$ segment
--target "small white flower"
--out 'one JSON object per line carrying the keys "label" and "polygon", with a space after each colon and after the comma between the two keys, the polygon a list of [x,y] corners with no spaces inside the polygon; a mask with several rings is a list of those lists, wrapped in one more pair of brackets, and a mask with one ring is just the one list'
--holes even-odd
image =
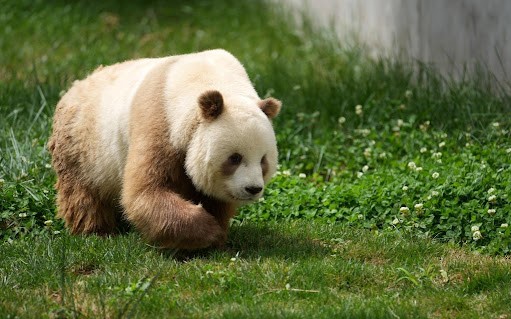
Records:
{"label": "small white flower", "polygon": [[339,117],[338,120],[338,124],[342,124],[341,125],[345,123],[346,122],[346,118],[344,117]]}
{"label": "small white flower", "polygon": [[479,229],[480,229],[478,225],[474,225],[471,227],[471,231],[474,232],[479,231]]}
{"label": "small white flower", "polygon": [[23,218],[27,217],[27,213],[20,213],[17,215],[21,218]]}
{"label": "small white flower", "polygon": [[489,194],[490,194],[494,193],[496,189],[492,187],[493,188],[491,188],[486,192]]}
{"label": "small white flower", "polygon": [[408,168],[409,168],[413,170],[415,170],[417,167],[415,163],[413,162],[409,162],[408,164]]}
{"label": "small white flower", "polygon": [[423,209],[423,205],[422,203],[418,203],[414,205],[415,210],[420,211],[424,210]]}
{"label": "small white flower", "polygon": [[289,176],[291,175],[291,172],[288,170],[284,170],[282,173],[282,175]]}
{"label": "small white flower", "polygon": [[437,159],[442,157],[442,153],[440,152],[436,152],[432,154],[432,158],[433,158]]}
{"label": "small white flower", "polygon": [[51,226],[53,223],[53,221],[51,220],[47,220],[43,223],[47,226]]}
{"label": "small white flower", "polygon": [[498,128],[500,125],[500,123],[498,122],[493,122],[492,125],[494,128]]}
{"label": "small white flower", "polygon": [[488,201],[492,203],[495,203],[497,198],[496,195],[492,195],[488,197]]}
{"label": "small white flower", "polygon": [[503,228],[507,228],[508,227],[508,223],[502,223],[500,227]]}
{"label": "small white flower", "polygon": [[232,262],[234,262],[238,259],[236,257],[232,257],[230,260]]}
{"label": "small white flower", "polygon": [[419,172],[423,170],[423,168],[419,166],[414,169],[416,170],[414,171]]}
{"label": "small white flower", "polygon": [[411,98],[413,94],[411,90],[406,90],[405,93],[405,97],[407,98]]}
{"label": "small white flower", "polygon": [[420,153],[423,153],[427,152],[427,148],[426,147],[422,147],[420,150]]}
{"label": "small white flower", "polygon": [[355,113],[360,116],[363,114],[362,105],[356,105],[355,109]]}
{"label": "small white flower", "polygon": [[432,176],[433,179],[437,179],[439,177],[439,173],[438,172],[434,172],[432,175]]}
{"label": "small white flower", "polygon": [[480,231],[476,231],[471,235],[473,236],[473,240],[476,241],[482,238],[482,235]]}
{"label": "small white flower", "polygon": [[302,173],[301,172],[298,176],[300,177],[298,178],[306,178],[306,174]]}
{"label": "small white flower", "polygon": [[54,233],[52,234],[57,235],[61,233],[61,232],[57,230],[56,230],[52,232]]}
{"label": "small white flower", "polygon": [[365,148],[364,151],[364,153],[363,153],[365,157],[370,157],[372,153],[372,149],[370,148]]}
{"label": "small white flower", "polygon": [[45,168],[50,169],[52,167],[51,164],[47,163],[46,165],[45,163]]}
{"label": "small white flower", "polygon": [[511,153],[511,148],[507,148],[509,149],[506,149],[506,153]]}
{"label": "small white flower", "polygon": [[404,110],[406,109],[406,105],[404,104],[400,104],[399,107],[399,109]]}
{"label": "small white flower", "polygon": [[431,192],[431,194],[434,198],[435,197],[439,195],[439,192],[434,190]]}
{"label": "small white flower", "polygon": [[398,119],[397,122],[397,126],[401,127],[402,126],[404,125],[404,121],[402,119]]}
{"label": "small white flower", "polygon": [[395,218],[392,222],[393,225],[396,225],[400,223],[399,219],[397,218]]}
{"label": "small white flower", "polygon": [[405,184],[402,188],[402,190],[406,192],[407,190],[408,192],[409,187],[406,185]]}
{"label": "small white flower", "polygon": [[212,275],[214,272],[210,270],[207,270],[206,273],[206,275]]}
{"label": "small white flower", "polygon": [[288,283],[287,282],[285,286],[286,290],[287,290],[291,289],[291,285]]}
{"label": "small white flower", "polygon": [[465,147],[470,147],[471,145],[471,143],[467,142],[465,145]]}
{"label": "small white flower", "polygon": [[385,152],[383,152],[379,154],[379,158],[383,158],[381,159],[387,158],[387,153]]}
{"label": "small white flower", "polygon": [[408,214],[410,210],[407,206],[403,206],[400,208],[400,212],[403,214]]}
{"label": "small white flower", "polygon": [[489,215],[494,215],[496,213],[496,209],[488,209],[488,211],[487,211]]}
{"label": "small white flower", "polygon": [[369,166],[368,165],[364,165],[362,168],[362,172],[365,173],[369,170]]}
{"label": "small white flower", "polygon": [[357,172],[357,178],[361,178],[364,174],[363,172]]}
{"label": "small white flower", "polygon": [[441,148],[444,147],[446,143],[444,142],[441,142],[441,144],[440,142],[438,146]]}

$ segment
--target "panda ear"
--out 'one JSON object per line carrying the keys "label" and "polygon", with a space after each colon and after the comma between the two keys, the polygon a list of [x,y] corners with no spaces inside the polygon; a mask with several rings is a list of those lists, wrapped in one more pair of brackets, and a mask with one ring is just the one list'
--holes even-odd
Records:
{"label": "panda ear", "polygon": [[263,100],[259,101],[258,105],[265,114],[271,119],[275,118],[279,113],[281,108],[281,101],[271,97],[270,97]]}
{"label": "panda ear", "polygon": [[223,98],[220,92],[215,90],[210,90],[212,91],[207,91],[200,95],[198,99],[198,102],[201,109],[202,115],[206,120],[213,120],[217,118],[221,114],[223,110]]}

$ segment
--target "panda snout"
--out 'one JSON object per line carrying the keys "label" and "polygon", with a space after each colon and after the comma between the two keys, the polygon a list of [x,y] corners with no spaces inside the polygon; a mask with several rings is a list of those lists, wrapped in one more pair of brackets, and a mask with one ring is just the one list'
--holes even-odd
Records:
{"label": "panda snout", "polygon": [[261,192],[263,188],[259,186],[247,186],[249,187],[245,187],[245,191],[250,194],[252,195],[256,195]]}

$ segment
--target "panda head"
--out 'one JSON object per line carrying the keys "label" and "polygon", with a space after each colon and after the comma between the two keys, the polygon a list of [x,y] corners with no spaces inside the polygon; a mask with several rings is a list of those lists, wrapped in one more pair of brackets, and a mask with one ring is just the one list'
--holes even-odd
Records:
{"label": "panda head", "polygon": [[211,197],[240,205],[257,199],[262,196],[264,188],[276,170],[278,153],[275,136],[271,121],[280,112],[281,102],[273,98],[268,98],[263,100],[241,97],[225,99],[219,91],[207,91],[198,97],[199,117],[199,123],[191,139],[186,155],[185,168],[194,185],[198,190]]}

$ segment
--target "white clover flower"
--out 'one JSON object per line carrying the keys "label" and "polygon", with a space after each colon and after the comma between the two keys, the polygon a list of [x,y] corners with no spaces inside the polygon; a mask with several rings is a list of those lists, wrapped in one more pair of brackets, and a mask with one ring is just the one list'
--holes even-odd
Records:
{"label": "white clover flower", "polygon": [[27,217],[27,213],[20,213],[17,215],[21,218],[23,218]]}
{"label": "white clover flower", "polygon": [[406,109],[406,105],[404,104],[400,104],[399,107],[399,109],[404,110]]}
{"label": "white clover flower", "polygon": [[406,90],[405,92],[405,96],[406,98],[410,98],[414,95],[413,94],[411,90]]}
{"label": "white clover flower", "polygon": [[383,158],[381,159],[387,158],[387,156],[386,152],[383,152],[379,154],[379,158]]}
{"label": "white clover flower", "polygon": [[492,203],[495,203],[497,198],[496,195],[492,195],[488,197],[488,201]]}
{"label": "white clover flower", "polygon": [[471,227],[471,231],[474,232],[479,231],[479,229],[480,229],[478,225],[474,225]]}
{"label": "white clover flower", "polygon": [[507,148],[509,149],[506,149],[506,153],[511,153],[511,148]]}
{"label": "white clover flower", "polygon": [[369,170],[369,166],[368,165],[364,165],[362,168],[362,172],[365,173]]}
{"label": "white clover flower", "polygon": [[298,178],[306,178],[306,174],[302,173],[301,172],[298,176],[300,177]]}
{"label": "white clover flower", "polygon": [[436,152],[432,154],[432,158],[433,158],[437,159],[442,157],[442,153],[440,152]]}
{"label": "white clover flower", "polygon": [[398,119],[397,122],[397,126],[401,127],[402,126],[404,125],[404,121],[402,119]]}
{"label": "white clover flower", "polygon": [[508,223],[502,223],[500,227],[503,228],[507,228],[508,227]]}
{"label": "white clover flower", "polygon": [[0,179],[0,189],[2,187],[5,182],[5,180],[4,179]]}
{"label": "white clover flower", "polygon": [[232,262],[234,262],[238,259],[236,257],[232,257],[230,260]]}
{"label": "white clover flower", "polygon": [[431,194],[434,198],[435,197],[439,195],[439,192],[434,190],[431,192]]}
{"label": "white clover flower", "polygon": [[414,205],[415,210],[420,211],[424,210],[423,209],[423,203],[418,203]]}
{"label": "white clover flower", "polygon": [[446,143],[444,142],[440,142],[438,146],[441,148],[445,146]]}
{"label": "white clover flower", "polygon": [[487,211],[489,215],[494,215],[496,213],[496,209],[488,209],[488,211]]}
{"label": "white clover flower", "polygon": [[282,173],[282,175],[288,176],[292,175],[291,174],[290,170],[284,170]]}
{"label": "white clover flower", "polygon": [[420,153],[423,153],[427,152],[427,148],[426,147],[422,147],[420,150]]}
{"label": "white clover flower", "polygon": [[400,127],[398,126],[393,126],[392,129],[393,132],[399,132],[400,131]]}
{"label": "white clover flower", "polygon": [[338,124],[342,124],[341,125],[345,123],[346,122],[346,118],[341,116],[341,117],[338,118]]}
{"label": "white clover flower", "polygon": [[434,172],[432,175],[432,176],[433,179],[437,179],[439,177],[439,173],[438,172]]}
{"label": "white clover flower", "polygon": [[393,225],[396,225],[400,223],[399,219],[397,218],[395,218],[392,222]]}
{"label": "white clover flower", "polygon": [[498,122],[493,122],[492,125],[495,129],[496,128],[500,127],[500,123]]}
{"label": "white clover flower", "polygon": [[414,170],[418,167],[417,166],[415,162],[409,162],[407,165],[409,166],[407,167],[413,170]]}
{"label": "white clover flower", "polygon": [[370,157],[372,153],[372,149],[370,148],[365,148],[363,154],[365,157]]}
{"label": "white clover flower", "polygon": [[407,206],[403,206],[400,208],[400,212],[403,214],[408,214],[410,210]]}
{"label": "white clover flower", "polygon": [[57,235],[61,233],[59,230],[56,230],[52,232],[54,233],[52,234]]}
{"label": "white clover flower", "polygon": [[355,113],[360,116],[363,114],[362,105],[356,105],[355,109]]}
{"label": "white clover flower", "polygon": [[357,172],[357,178],[361,178],[364,174],[363,172]]}
{"label": "white clover flower", "polygon": [[53,223],[53,221],[51,220],[47,220],[43,223],[47,226],[51,226]]}
{"label": "white clover flower", "polygon": [[465,148],[466,146],[467,148],[471,146],[471,144],[472,143],[468,142],[465,144]]}
{"label": "white clover flower", "polygon": [[496,189],[492,187],[493,188],[488,189],[487,193],[490,194],[494,193]]}
{"label": "white clover flower", "polygon": [[424,122],[425,123],[419,125],[419,128],[423,131],[427,131],[430,125],[430,121],[428,121]]}
{"label": "white clover flower", "polygon": [[408,192],[409,187],[406,185],[405,184],[402,188],[402,190],[406,192],[407,190]]}
{"label": "white clover flower", "polygon": [[473,235],[473,240],[476,241],[482,239],[482,235],[480,231],[475,231],[474,233],[473,231],[472,237]]}
{"label": "white clover flower", "polygon": [[414,171],[419,172],[423,170],[423,168],[419,166],[414,169],[416,170]]}

